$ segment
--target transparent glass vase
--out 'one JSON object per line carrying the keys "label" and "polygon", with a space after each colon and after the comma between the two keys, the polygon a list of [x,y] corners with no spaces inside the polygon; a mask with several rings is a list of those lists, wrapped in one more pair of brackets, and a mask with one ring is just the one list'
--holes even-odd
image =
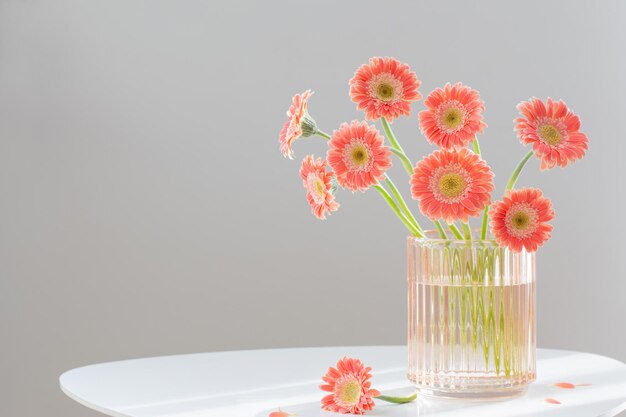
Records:
{"label": "transparent glass vase", "polygon": [[524,251],[518,253],[499,247],[492,239],[478,240],[475,235],[471,241],[438,239],[435,232],[427,232],[426,238],[408,237],[408,377],[417,387],[421,394],[441,397],[475,399],[498,399],[521,395],[536,376],[535,255]]}

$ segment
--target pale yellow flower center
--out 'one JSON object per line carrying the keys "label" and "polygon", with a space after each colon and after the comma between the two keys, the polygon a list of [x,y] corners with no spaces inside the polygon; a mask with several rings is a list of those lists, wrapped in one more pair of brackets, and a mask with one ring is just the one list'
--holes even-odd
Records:
{"label": "pale yellow flower center", "polygon": [[388,100],[392,99],[394,96],[394,89],[392,85],[391,84],[382,82],[376,87],[376,93],[378,98],[385,101]]}
{"label": "pale yellow flower center", "polygon": [[442,124],[448,129],[452,130],[456,130],[463,122],[463,115],[459,108],[453,107],[449,107],[442,115]]}
{"label": "pale yellow flower center", "polygon": [[352,142],[345,146],[342,152],[342,158],[347,170],[354,173],[359,172],[369,172],[375,161],[374,156],[369,145],[361,138],[355,138],[350,141]]}
{"label": "pale yellow flower center", "polygon": [[356,144],[353,148],[351,154],[351,160],[354,165],[358,167],[362,167],[362,166],[366,165],[369,160],[369,156],[367,148],[361,144]]}
{"label": "pale yellow flower center", "polygon": [[318,204],[322,204],[325,199],[325,190],[326,190],[324,181],[320,177],[313,173],[310,173],[307,177],[307,189],[314,201]]}
{"label": "pale yellow flower center", "polygon": [[368,91],[371,97],[382,102],[391,103],[401,99],[403,92],[403,86],[402,81],[398,79],[391,73],[381,73],[373,76],[368,82]]}
{"label": "pale yellow flower center", "polygon": [[505,224],[510,234],[518,238],[522,239],[526,238],[536,231],[538,224],[538,211],[527,203],[516,203],[510,208],[505,217]]}
{"label": "pale yellow flower center", "polygon": [[319,197],[323,196],[324,190],[325,189],[324,185],[321,180],[318,179],[315,184],[315,189]]}
{"label": "pale yellow flower center", "polygon": [[451,198],[457,197],[462,194],[465,189],[466,185],[463,176],[458,173],[451,172],[443,175],[439,178],[438,186],[440,193],[446,197]]}
{"label": "pale yellow flower center", "polygon": [[339,396],[342,402],[346,405],[353,405],[358,403],[360,399],[361,393],[361,386],[357,381],[353,380],[345,383],[340,391]]}
{"label": "pale yellow flower center", "polygon": [[558,129],[554,125],[546,124],[540,127],[539,133],[540,137],[547,143],[553,146],[558,144],[562,141],[562,137]]}
{"label": "pale yellow flower center", "polygon": [[453,134],[459,132],[465,127],[467,120],[468,112],[464,105],[457,100],[447,100],[439,105],[435,111],[435,120],[438,128],[443,132],[449,134]]}

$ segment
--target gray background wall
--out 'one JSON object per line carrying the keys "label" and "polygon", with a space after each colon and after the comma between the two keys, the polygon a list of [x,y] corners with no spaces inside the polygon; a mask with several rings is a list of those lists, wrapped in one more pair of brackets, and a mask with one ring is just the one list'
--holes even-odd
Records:
{"label": "gray background wall", "polygon": [[[517,103],[533,95],[561,97],[580,115],[592,145],[587,157],[569,168],[540,174],[536,160],[523,175],[520,185],[540,185],[553,200],[557,213],[555,237],[540,252],[538,261],[539,346],[596,352],[626,361],[624,245],[624,135],[626,80],[624,2],[522,1],[427,2],[81,1],[0,1],[0,415],[96,416],[63,396],[57,386],[57,375],[68,369],[100,361],[189,352],[270,347],[360,344],[401,344],[405,342],[405,232],[376,193],[338,195],[342,208],[324,223],[311,216],[298,175],[299,163],[285,160],[278,153],[276,138],[292,95],[309,87],[316,91],[309,108],[323,129],[331,132],[340,122],[363,117],[349,100],[347,82],[355,69],[373,55],[390,55],[409,63],[423,82],[423,94],[449,81],[461,81],[479,90],[486,103],[487,132],[482,138],[483,152],[496,173],[499,194],[511,170],[525,151],[512,133]],[[418,131],[416,114],[423,106],[414,105],[414,118],[398,120],[393,127],[414,161],[431,150]],[[297,142],[296,156],[325,153],[322,139]],[[391,173],[406,192],[408,181],[397,160]],[[357,290],[359,303],[345,302]]]}

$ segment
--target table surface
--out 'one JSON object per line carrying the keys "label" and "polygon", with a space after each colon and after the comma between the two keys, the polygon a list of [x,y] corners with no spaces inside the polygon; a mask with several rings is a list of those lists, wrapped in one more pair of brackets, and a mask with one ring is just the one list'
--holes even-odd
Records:
{"label": "table surface", "polygon": [[[61,388],[69,397],[86,406],[111,416],[152,417],[265,417],[279,408],[302,417],[332,416],[336,414],[320,410],[320,400],[324,394],[318,387],[327,368],[343,356],[357,357],[373,368],[373,386],[389,395],[408,395],[414,390],[406,378],[406,346],[370,346],[366,347],[336,347],[281,349],[204,353],[139,359],[91,365],[66,372],[60,378]],[[538,349],[538,378],[523,397],[501,402],[461,402],[454,400],[439,400],[423,397],[412,403],[399,405],[377,401],[377,407],[367,415],[380,416],[441,416],[450,417],[474,415],[484,417],[527,416],[565,416],[570,417],[615,416],[626,408],[626,365],[613,359],[586,353]],[[574,384],[575,388],[560,388],[554,384],[562,382]],[[557,400],[560,404],[548,403],[547,398]]]}

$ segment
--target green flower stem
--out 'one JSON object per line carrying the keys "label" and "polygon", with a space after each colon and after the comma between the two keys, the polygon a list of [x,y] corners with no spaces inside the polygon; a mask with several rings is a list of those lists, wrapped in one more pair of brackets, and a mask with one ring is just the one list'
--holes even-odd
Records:
{"label": "green flower stem", "polygon": [[438,220],[434,220],[434,223],[438,231],[441,238],[442,239],[448,239],[448,237],[440,221]]}
{"label": "green flower stem", "polygon": [[387,174],[386,178],[386,182],[391,190],[391,191],[399,205],[399,207],[407,218],[419,231],[423,233],[423,230],[413,215],[406,203],[401,194],[389,176]]}
{"label": "green flower stem", "polygon": [[375,397],[377,399],[392,403],[399,404],[403,404],[408,403],[414,401],[417,397],[417,393],[415,393],[411,395],[406,397],[397,397],[382,395]]}
{"label": "green flower stem", "polygon": [[[413,176],[413,166],[410,160],[406,155],[406,154],[393,133],[389,124],[386,119],[382,116],[381,120],[385,133],[391,144],[391,149],[393,153],[399,156],[402,164],[405,170],[409,176]],[[439,234],[442,239],[447,239],[447,236],[443,227],[440,222],[437,220],[434,222]]]}
{"label": "green flower stem", "polygon": [[479,143],[476,135],[473,142],[473,149],[476,154],[480,156],[481,154]]}
{"label": "green flower stem", "polygon": [[[390,149],[394,154],[400,158],[404,168],[406,168],[407,165],[411,167],[411,163],[407,156],[401,151],[393,147],[390,147]],[[409,175],[413,175],[413,171],[411,169],[410,173],[408,170]]]}
{"label": "green flower stem", "polygon": [[466,240],[471,241],[471,230],[469,224],[466,222],[462,222],[462,226]]}
{"label": "green flower stem", "polygon": [[530,158],[533,154],[532,150],[525,155],[519,163],[518,165],[513,172],[508,182],[506,187],[506,191],[513,189],[515,186],[519,176],[525,165]]}
{"label": "green flower stem", "polygon": [[326,140],[330,140],[332,136],[320,130],[317,130],[316,133],[317,135],[322,137],[326,139]]}
{"label": "green flower stem", "polygon": [[486,239],[488,223],[488,218],[489,206],[486,206],[483,212],[481,230],[480,240],[484,240]]}
{"label": "green flower stem", "polygon": [[420,232],[405,216],[400,210],[389,193],[379,184],[372,186],[378,191],[398,217],[411,232],[415,236],[420,237],[424,237],[423,233]]}
{"label": "green flower stem", "polygon": [[388,122],[384,117],[381,117],[381,121],[387,137],[391,143],[392,147],[401,152],[405,156],[401,160],[402,164],[409,175],[413,175],[413,166],[406,154],[394,135]]}
{"label": "green flower stem", "polygon": [[458,240],[463,240],[463,236],[460,231],[456,226],[454,223],[450,223],[449,225],[448,223],[448,227],[452,232]]}
{"label": "green flower stem", "polygon": [[[481,240],[485,240],[486,238],[488,221],[489,205],[487,205],[484,210],[483,212],[481,224],[481,231],[480,238]],[[473,143],[473,147],[474,151],[477,155],[481,156],[481,152],[480,147],[477,136],[475,136]]]}

